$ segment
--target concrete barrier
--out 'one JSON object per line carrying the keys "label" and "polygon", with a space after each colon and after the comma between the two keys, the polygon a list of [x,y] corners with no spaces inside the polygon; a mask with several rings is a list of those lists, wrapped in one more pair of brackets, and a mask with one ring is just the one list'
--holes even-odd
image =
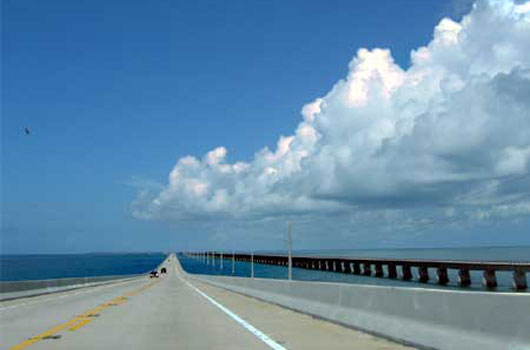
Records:
{"label": "concrete barrier", "polygon": [[82,277],[66,278],[57,279],[35,280],[11,281],[6,281],[0,282],[0,293],[16,292],[29,290],[51,288],[62,287],[76,285],[84,285],[92,283],[108,281],[127,278],[136,277],[139,275],[114,275],[112,276]]}
{"label": "concrete barrier", "polygon": [[4,281],[0,282],[0,301],[10,300],[20,298],[40,295],[64,291],[73,289],[93,286],[120,281],[143,277],[146,275],[114,275],[112,276],[82,277],[57,279],[37,280],[11,281]]}
{"label": "concrete barrier", "polygon": [[[33,280],[13,281],[0,281],[0,301],[3,301],[15,299],[59,292],[80,288],[95,286],[110,283],[138,278],[145,278],[149,271],[144,274],[124,275],[97,276],[89,277],[60,278],[60,279]],[[154,270],[159,270],[164,265],[171,255],[168,255]]]}
{"label": "concrete barrier", "polygon": [[530,349],[530,293],[498,293],[361,285],[334,283],[241,278],[237,277],[197,275],[187,275],[188,277],[246,295],[254,297],[341,324],[422,348],[449,350],[497,350],[502,349],[517,350]]}

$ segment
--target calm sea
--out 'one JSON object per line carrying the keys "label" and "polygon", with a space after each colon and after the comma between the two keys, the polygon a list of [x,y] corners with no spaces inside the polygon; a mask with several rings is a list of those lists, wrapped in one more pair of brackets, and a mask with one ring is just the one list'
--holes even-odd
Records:
{"label": "calm sea", "polygon": [[92,254],[85,254],[37,255],[0,255],[0,281],[35,280],[74,277],[81,277],[136,274],[145,273],[155,268],[162,262],[166,255],[161,253],[147,253],[111,254],[96,253]]}
{"label": "calm sea", "polygon": [[[530,245],[520,247],[455,248],[409,249],[345,250],[314,250],[298,251],[297,255],[339,256],[348,257],[422,259],[465,260],[494,261],[507,261],[530,262]],[[431,282],[424,284],[418,282],[394,280],[383,278],[370,277],[293,268],[293,278],[297,280],[323,281],[360,284],[402,286],[421,288],[438,288],[461,289],[456,285],[457,277],[455,272],[449,275],[451,281],[447,287],[435,285],[435,270],[430,270]],[[224,260],[222,269],[218,258],[214,265],[196,259],[181,257],[181,262],[185,270],[191,273],[221,275],[232,275],[232,262],[229,258]],[[286,267],[255,264],[254,269],[255,277],[282,279],[287,278],[287,271]],[[510,272],[497,272],[499,291],[511,290],[512,277]],[[234,275],[242,277],[250,277],[250,264],[243,262],[235,262],[235,271]],[[472,272],[472,286],[468,290],[483,290],[481,284],[482,278],[480,272]],[[286,252],[266,252],[283,254]]]}
{"label": "calm sea", "polygon": [[[152,270],[167,256],[162,253],[107,254],[96,253],[92,254],[60,255],[0,255],[0,280],[33,280],[72,277],[86,277],[93,276],[139,274]],[[296,251],[298,255],[338,256],[382,258],[434,259],[455,260],[504,261],[530,262],[530,246],[516,247],[454,248],[416,249],[340,250],[316,250]],[[362,284],[403,286],[421,288],[457,288],[455,274],[450,275],[451,283],[446,287],[440,287],[435,284],[435,272],[431,271],[431,282],[426,284],[379,278],[294,268],[292,273],[295,280],[325,281]],[[217,259],[215,266],[195,259],[180,257],[184,269],[191,273],[223,275],[232,275],[232,263],[230,259],[223,260],[223,269]],[[282,279],[287,277],[287,271],[285,267],[255,264],[255,277]],[[498,272],[499,290],[509,290],[512,282],[510,273]],[[246,277],[250,276],[250,264],[243,262],[235,262],[235,276]],[[471,290],[482,290],[480,273],[472,273],[473,284]],[[269,251],[265,253],[286,253]]]}

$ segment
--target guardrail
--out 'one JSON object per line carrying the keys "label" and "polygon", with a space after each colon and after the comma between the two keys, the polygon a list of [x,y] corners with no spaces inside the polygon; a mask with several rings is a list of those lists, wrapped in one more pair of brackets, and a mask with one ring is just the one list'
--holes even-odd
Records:
{"label": "guardrail", "polygon": [[[530,262],[502,262],[435,260],[390,259],[333,257],[293,256],[292,261],[292,267],[349,274],[380,277],[381,278],[400,279],[406,281],[415,280],[411,269],[417,269],[417,280],[422,283],[427,283],[431,278],[429,269],[436,269],[436,282],[440,285],[446,285],[450,282],[448,270],[453,270],[457,272],[458,286],[467,287],[471,285],[471,271],[478,271],[482,272],[484,286],[489,289],[494,289],[498,286],[496,274],[497,271],[511,271],[513,278],[513,288],[517,290],[524,290],[528,288],[526,274],[530,269]],[[187,255],[194,256],[205,259],[232,259],[239,261],[281,266],[288,266],[288,257],[281,255],[271,255],[237,254],[217,252],[188,252]]]}
{"label": "guardrail", "polygon": [[58,279],[36,280],[10,281],[4,281],[0,282],[0,293],[18,292],[39,289],[59,288],[63,287],[80,286],[101,282],[105,282],[141,276],[136,274],[134,275],[116,275],[106,276],[84,277],[62,278]]}
{"label": "guardrail", "polygon": [[[116,275],[81,277],[73,277],[52,279],[36,280],[4,281],[0,281],[0,301],[4,301],[14,299],[31,296],[54,293],[72,289],[99,285],[116,281],[125,280],[146,276],[150,270],[140,274]],[[154,269],[159,270],[170,258],[170,254]]]}

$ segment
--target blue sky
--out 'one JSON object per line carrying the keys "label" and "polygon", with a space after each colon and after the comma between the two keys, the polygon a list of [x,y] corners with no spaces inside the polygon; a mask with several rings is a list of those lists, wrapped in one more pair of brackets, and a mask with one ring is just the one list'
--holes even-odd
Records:
{"label": "blue sky", "polygon": [[[222,146],[228,151],[225,162],[252,162],[255,153],[266,146],[274,150],[279,135],[290,135],[301,120],[300,111],[304,105],[327,94],[336,82],[348,75],[348,64],[359,48],[389,48],[396,63],[404,69],[409,68],[411,51],[432,41],[434,28],[442,18],[449,16],[457,22],[470,8],[469,2],[425,1],[237,1],[160,1],[155,4],[142,1],[28,1],[5,1],[3,5],[2,216],[2,251],[8,253],[165,250],[191,248],[232,248],[232,237],[249,237],[240,249],[249,249],[256,245],[268,248],[280,246],[277,235],[267,235],[269,231],[281,232],[285,217],[281,215],[260,215],[256,220],[231,214],[210,219],[208,212],[180,216],[134,215],[132,207],[138,202],[138,193],[149,192],[153,197],[167,186],[169,172],[181,157],[192,155],[199,158],[216,147]],[[403,234],[396,238],[381,232],[376,240],[370,239],[370,224],[356,228],[354,236],[345,234],[350,217],[340,219],[339,229],[322,220],[301,247],[314,249],[330,238],[343,245],[370,247],[397,246],[436,246],[529,243],[525,229],[529,223],[528,216],[514,220],[490,223],[445,236],[435,232],[418,236]],[[508,229],[516,233],[511,236],[498,236],[497,231]],[[23,135],[25,125],[32,129],[31,136]],[[505,176],[521,176],[520,170]],[[318,234],[336,230],[341,234]],[[309,221],[305,216],[298,227]],[[204,214],[210,223],[204,227]]]}

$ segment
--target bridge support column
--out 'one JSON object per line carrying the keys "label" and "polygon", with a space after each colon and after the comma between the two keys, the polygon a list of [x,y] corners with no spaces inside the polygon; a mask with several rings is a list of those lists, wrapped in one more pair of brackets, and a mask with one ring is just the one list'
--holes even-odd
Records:
{"label": "bridge support column", "polygon": [[375,276],[378,277],[384,277],[384,275],[382,265],[381,263],[376,263],[375,266]]}
{"label": "bridge support column", "polygon": [[527,289],[527,282],[526,275],[525,271],[521,270],[515,270],[513,273],[513,287],[518,290],[522,290]]}
{"label": "bridge support column", "polygon": [[407,265],[403,265],[402,268],[402,279],[407,281],[412,279],[412,276],[411,267]]}
{"label": "bridge support column", "polygon": [[353,273],[352,272],[351,266],[351,262],[349,261],[344,261],[343,264],[344,264],[344,268],[343,272],[349,274]]}
{"label": "bridge support column", "polygon": [[459,286],[463,287],[467,287],[471,285],[471,278],[470,271],[466,269],[460,269],[458,273],[458,282]]}
{"label": "bridge support column", "polygon": [[449,281],[447,270],[448,269],[444,267],[441,267],[437,268],[437,276],[438,284],[442,285],[446,285]]}
{"label": "bridge support column", "polygon": [[419,282],[423,283],[427,283],[429,279],[428,267],[418,267]]}
{"label": "bridge support column", "polygon": [[367,276],[371,276],[371,264],[369,263],[364,263],[363,266],[363,275]]}
{"label": "bridge support column", "polygon": [[356,275],[360,275],[361,273],[361,268],[360,263],[356,262],[354,262],[353,265],[353,273]]}
{"label": "bridge support column", "polygon": [[497,286],[497,282],[495,270],[485,270],[483,274],[483,284],[488,288],[496,288]]}
{"label": "bridge support column", "polygon": [[396,265],[394,264],[388,264],[388,278],[394,279],[397,278],[397,272]]}

